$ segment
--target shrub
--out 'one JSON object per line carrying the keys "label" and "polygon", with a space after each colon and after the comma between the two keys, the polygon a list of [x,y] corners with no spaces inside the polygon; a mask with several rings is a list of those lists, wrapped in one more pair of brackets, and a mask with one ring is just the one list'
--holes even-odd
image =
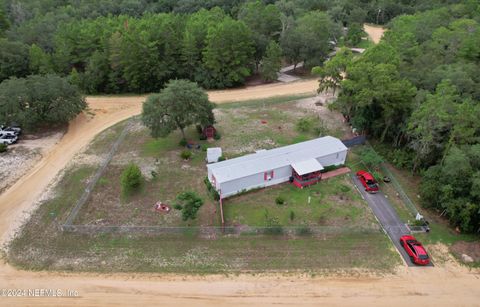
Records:
{"label": "shrub", "polygon": [[281,205],[285,204],[285,200],[282,196],[278,196],[277,198],[276,196],[275,202],[277,205]]}
{"label": "shrub", "polygon": [[293,210],[291,210],[289,214],[290,221],[293,221],[295,218],[295,214]]}
{"label": "shrub", "polygon": [[125,195],[125,193],[129,193],[137,189],[141,186],[143,178],[142,174],[139,167],[133,163],[130,163],[124,170],[121,175],[121,183],[122,191]]}
{"label": "shrub", "polygon": [[206,140],[207,140],[207,138],[204,134],[200,134],[199,136],[199,140],[203,141]]}
{"label": "shrub", "polygon": [[344,164],[339,164],[341,165],[330,165],[323,168],[325,169],[321,170],[321,173],[323,173],[335,170],[336,169],[341,168],[345,166]]}
{"label": "shrub", "polygon": [[201,150],[205,152],[206,152],[209,147],[209,145],[207,144],[202,144],[201,146]]}
{"label": "shrub", "polygon": [[214,136],[215,141],[216,140],[220,140],[221,138],[221,134],[217,131]]}
{"label": "shrub", "polygon": [[179,146],[184,147],[188,144],[188,141],[184,138],[182,138],[179,143]]}
{"label": "shrub", "polygon": [[204,182],[206,186],[210,196],[216,201],[220,199],[220,195],[219,194],[213,186],[209,180],[208,177],[205,177],[204,180]]}
{"label": "shrub", "polygon": [[313,125],[312,120],[309,118],[303,118],[299,120],[298,121],[296,124],[296,129],[300,132],[307,132],[311,130]]}
{"label": "shrub", "polygon": [[0,153],[6,152],[8,147],[7,146],[7,145],[2,143],[1,145],[0,143]]}
{"label": "shrub", "polygon": [[225,161],[226,159],[223,155],[218,158],[218,162]]}
{"label": "shrub", "polygon": [[185,160],[189,160],[190,159],[192,155],[191,151],[185,150],[180,153],[180,157]]}
{"label": "shrub", "polygon": [[384,162],[383,158],[379,155],[378,155],[376,151],[369,147],[366,147],[361,150],[360,155],[360,159],[369,167],[374,167]]}
{"label": "shrub", "polygon": [[202,135],[203,134],[203,130],[202,126],[197,124],[196,126],[196,130],[198,134]]}
{"label": "shrub", "polygon": [[182,208],[182,205],[178,204],[174,204],[173,207],[174,209],[178,210],[182,210],[183,206]]}
{"label": "shrub", "polygon": [[189,191],[183,192],[176,196],[176,201],[177,201],[176,205],[181,207],[182,213],[182,219],[185,221],[189,219],[195,219],[198,211],[203,204],[203,201],[195,192]]}

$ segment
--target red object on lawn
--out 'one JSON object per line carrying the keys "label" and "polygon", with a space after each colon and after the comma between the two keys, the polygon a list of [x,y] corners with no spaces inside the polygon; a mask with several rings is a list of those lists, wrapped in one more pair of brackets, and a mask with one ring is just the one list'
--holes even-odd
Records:
{"label": "red object on lawn", "polygon": [[154,207],[156,211],[158,211],[168,213],[171,209],[172,208],[168,205],[161,202],[157,202]]}
{"label": "red object on lawn", "polygon": [[203,135],[207,138],[214,138],[216,133],[216,129],[213,125],[209,125],[205,127],[204,127],[203,131]]}
{"label": "red object on lawn", "polygon": [[421,265],[428,265],[430,262],[429,257],[425,249],[421,243],[416,240],[416,238],[410,235],[405,235],[400,238],[400,243],[407,253],[414,264]]}
{"label": "red object on lawn", "polygon": [[365,188],[365,192],[366,191],[370,193],[375,193],[379,191],[379,188],[377,183],[374,178],[369,172],[363,170],[359,170],[356,174],[358,178],[362,184]]}
{"label": "red object on lawn", "polygon": [[262,125],[263,124],[267,124],[267,121],[265,120],[261,120]]}

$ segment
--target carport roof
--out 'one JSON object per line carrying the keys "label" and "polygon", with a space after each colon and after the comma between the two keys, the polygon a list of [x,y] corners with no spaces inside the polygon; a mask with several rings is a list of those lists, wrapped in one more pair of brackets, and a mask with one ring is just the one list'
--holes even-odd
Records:
{"label": "carport roof", "polygon": [[295,170],[298,175],[304,175],[310,173],[319,171],[324,169],[323,167],[316,159],[312,158],[307,160],[296,162],[291,164],[292,168]]}

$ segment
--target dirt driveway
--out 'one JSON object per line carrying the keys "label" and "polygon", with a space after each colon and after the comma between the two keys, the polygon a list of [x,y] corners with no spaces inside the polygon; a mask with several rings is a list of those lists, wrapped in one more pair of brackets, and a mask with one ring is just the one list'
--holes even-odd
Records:
{"label": "dirt driveway", "polygon": [[364,30],[370,37],[372,41],[376,44],[378,44],[380,41],[386,29],[380,26],[374,26],[366,24],[364,24]]}

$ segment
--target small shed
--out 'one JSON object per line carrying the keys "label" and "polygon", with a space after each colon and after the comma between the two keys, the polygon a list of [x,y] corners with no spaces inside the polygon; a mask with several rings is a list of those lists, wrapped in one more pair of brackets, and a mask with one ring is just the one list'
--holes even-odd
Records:
{"label": "small shed", "polygon": [[243,191],[277,184],[290,181],[295,185],[301,188],[317,183],[322,177],[321,171],[328,166],[344,164],[348,149],[339,139],[329,136],[291,145],[268,150],[259,151],[255,153],[236,158],[207,165],[208,173],[208,178],[219,194],[224,198],[237,194]]}
{"label": "small shed", "polygon": [[216,128],[212,125],[208,125],[203,128],[203,136],[207,138],[214,138],[216,133]]}
{"label": "small shed", "polygon": [[212,148],[207,148],[207,163],[213,163],[218,162],[219,159],[222,155],[222,149],[219,147],[214,147]]}

